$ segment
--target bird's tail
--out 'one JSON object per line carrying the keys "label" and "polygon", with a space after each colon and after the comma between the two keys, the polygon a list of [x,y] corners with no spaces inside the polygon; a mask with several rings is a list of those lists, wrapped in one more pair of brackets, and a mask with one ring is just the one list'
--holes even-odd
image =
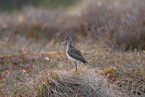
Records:
{"label": "bird's tail", "polygon": [[86,64],[90,62],[84,62],[85,65],[88,65]]}

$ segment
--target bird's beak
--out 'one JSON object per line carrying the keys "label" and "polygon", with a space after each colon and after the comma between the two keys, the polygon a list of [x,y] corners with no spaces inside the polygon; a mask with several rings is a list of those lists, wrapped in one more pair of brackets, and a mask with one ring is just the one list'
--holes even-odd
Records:
{"label": "bird's beak", "polygon": [[64,42],[66,40],[64,39],[59,42]]}

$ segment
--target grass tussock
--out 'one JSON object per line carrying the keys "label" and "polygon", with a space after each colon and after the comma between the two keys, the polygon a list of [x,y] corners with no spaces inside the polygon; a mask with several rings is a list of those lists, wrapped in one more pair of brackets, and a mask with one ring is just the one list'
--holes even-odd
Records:
{"label": "grass tussock", "polygon": [[46,70],[41,72],[40,74],[36,75],[36,78],[22,84],[21,82],[21,88],[17,88],[14,90],[14,95],[21,96],[33,96],[37,97],[52,96],[59,96],[63,97],[72,96],[82,96],[86,97],[90,96],[97,97],[117,97],[121,96],[121,93],[118,93],[118,92],[114,86],[108,83],[106,79],[101,75],[97,74],[92,70],[85,67],[81,68],[78,69],[78,76],[76,75],[74,75],[75,70],[68,71],[62,70],[64,71],[52,70],[46,69]]}
{"label": "grass tussock", "polygon": [[142,95],[142,93],[145,93],[144,83],[145,81],[144,73],[141,72],[143,71],[138,72],[137,70],[132,71],[133,73],[126,72],[121,70],[121,69],[114,67],[109,67],[111,68],[107,68],[103,70],[99,73],[104,74],[105,74],[112,84],[113,83],[114,83],[120,87],[122,87],[122,91],[129,92],[126,94],[131,95],[137,95],[135,96],[139,95]]}

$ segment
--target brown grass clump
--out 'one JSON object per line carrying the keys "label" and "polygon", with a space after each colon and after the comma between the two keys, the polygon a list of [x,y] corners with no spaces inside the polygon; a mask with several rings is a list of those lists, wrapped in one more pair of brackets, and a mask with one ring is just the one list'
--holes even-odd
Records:
{"label": "brown grass clump", "polygon": [[132,94],[136,95],[140,95],[144,93],[145,93],[144,83],[145,81],[145,77],[143,73],[141,71],[139,72],[136,70],[134,70],[131,74],[131,72],[129,73],[121,70],[121,69],[115,67],[112,67],[105,69],[100,72],[101,74],[105,74],[112,84],[113,83],[114,83],[120,87],[122,87],[123,90],[127,92],[128,92],[129,95],[134,95]]}
{"label": "brown grass clump", "polygon": [[97,74],[92,70],[85,67],[86,68],[82,67],[78,69],[78,76],[73,73],[75,70],[68,71],[62,70],[51,70],[47,69],[43,71],[34,78],[33,80],[29,80],[28,82],[25,82],[20,85],[21,87],[15,89],[14,91],[14,95],[17,96],[35,96],[39,97],[48,96],[58,96],[65,97],[76,96],[91,97],[89,96],[98,97],[117,97],[121,96],[121,93],[118,92],[115,86],[112,85],[108,83],[106,79],[101,75]]}
{"label": "brown grass clump", "polygon": [[[99,49],[98,50],[96,53],[97,54],[95,63],[98,67],[102,68],[103,75],[104,74],[105,74],[110,82],[119,86],[120,88],[121,86],[121,92],[122,90],[124,94],[128,94],[130,96],[144,96],[145,94],[145,75],[145,67],[144,63],[145,57],[145,52],[139,51],[141,52],[135,51],[123,52],[113,51],[109,49],[103,49],[105,50]],[[95,67],[94,64],[93,66]]]}

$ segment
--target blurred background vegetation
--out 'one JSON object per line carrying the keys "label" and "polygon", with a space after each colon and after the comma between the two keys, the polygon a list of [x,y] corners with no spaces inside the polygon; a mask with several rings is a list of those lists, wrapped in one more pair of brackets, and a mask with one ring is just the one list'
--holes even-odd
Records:
{"label": "blurred background vegetation", "polygon": [[95,42],[100,43],[104,46],[127,51],[128,50],[135,50],[133,49],[141,50],[145,50],[145,32],[144,28],[145,24],[145,18],[144,20],[145,12],[144,7],[145,1],[143,0],[138,1],[134,0],[1,0],[0,7],[1,12],[0,17],[0,37],[7,36],[12,36],[8,39],[12,40],[16,39],[11,39],[12,38],[17,35],[23,36],[27,38],[36,38],[34,39],[39,40],[45,39],[49,41],[53,39],[59,39],[55,41],[58,41],[68,35],[71,35],[74,40],[74,37],[76,41],[82,37],[88,38]]}
{"label": "blurred background vegetation", "polygon": [[71,5],[72,5],[78,1],[80,0],[0,0],[0,11],[6,11],[19,10],[25,6],[33,6],[38,7],[53,8],[65,8],[70,6]]}

